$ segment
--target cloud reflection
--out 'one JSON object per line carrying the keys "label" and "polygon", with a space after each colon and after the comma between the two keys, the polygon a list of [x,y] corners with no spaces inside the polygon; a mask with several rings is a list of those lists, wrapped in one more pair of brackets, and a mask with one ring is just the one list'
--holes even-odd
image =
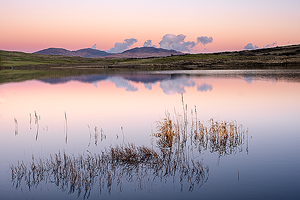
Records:
{"label": "cloud reflection", "polygon": [[95,81],[91,83],[94,85],[97,89],[97,81]]}
{"label": "cloud reflection", "polygon": [[245,76],[244,79],[248,84],[251,84],[253,80],[254,79],[250,76]]}
{"label": "cloud reflection", "polygon": [[160,86],[163,90],[164,93],[168,95],[173,94],[178,94],[185,93],[185,87],[193,87],[195,86],[195,82],[187,78],[182,78],[178,79],[165,81],[161,81],[160,84]]}
{"label": "cloud reflection", "polygon": [[133,86],[133,85],[129,83],[130,82],[121,77],[109,77],[107,80],[115,84],[117,88],[125,88],[126,91],[129,91],[134,92],[138,90],[139,89]]}
{"label": "cloud reflection", "polygon": [[212,91],[212,85],[208,85],[204,83],[205,84],[200,85],[202,86],[197,86],[197,91],[205,92],[209,90],[210,91]]}
{"label": "cloud reflection", "polygon": [[150,83],[144,83],[145,88],[149,90],[152,90],[152,84]]}

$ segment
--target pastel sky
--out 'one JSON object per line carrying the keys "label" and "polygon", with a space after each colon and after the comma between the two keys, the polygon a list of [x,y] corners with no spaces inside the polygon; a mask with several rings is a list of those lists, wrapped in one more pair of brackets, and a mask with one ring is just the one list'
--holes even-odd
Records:
{"label": "pastel sky", "polygon": [[[92,47],[95,43],[97,49],[113,52],[116,42],[121,46],[125,44],[125,48],[142,47],[146,41],[148,46],[153,45],[157,47],[174,48],[192,53],[240,50],[247,48],[263,47],[276,45],[300,44],[300,0],[294,0],[215,0],[206,1],[198,0],[119,0],[88,0],[84,1],[80,0],[0,0],[0,49],[28,52],[32,52],[51,47],[58,47],[73,50]],[[124,41],[133,38],[130,43]]]}

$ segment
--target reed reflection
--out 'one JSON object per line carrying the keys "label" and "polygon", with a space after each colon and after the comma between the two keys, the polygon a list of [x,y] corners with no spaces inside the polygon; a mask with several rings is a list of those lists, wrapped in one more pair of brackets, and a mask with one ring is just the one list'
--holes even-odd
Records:
{"label": "reed reflection", "polygon": [[83,198],[88,198],[93,187],[97,184],[100,193],[105,190],[110,194],[114,186],[121,192],[124,181],[138,183],[138,189],[142,190],[147,185],[157,181],[166,182],[171,180],[176,181],[178,178],[182,191],[185,185],[188,185],[189,191],[193,190],[195,185],[201,186],[208,178],[209,168],[199,161],[177,159],[183,156],[173,156],[173,151],[157,151],[151,148],[143,146],[136,146],[133,144],[129,144],[122,146],[110,147],[98,154],[91,154],[74,156],[69,156],[64,151],[50,156],[50,158],[42,158],[36,159],[32,156],[32,161],[29,163],[20,162],[16,165],[11,166],[12,183],[17,188],[22,188],[23,182],[30,191],[32,187],[36,187],[42,182],[51,182],[64,191],[68,191],[69,194],[77,192],[78,198],[83,193]]}

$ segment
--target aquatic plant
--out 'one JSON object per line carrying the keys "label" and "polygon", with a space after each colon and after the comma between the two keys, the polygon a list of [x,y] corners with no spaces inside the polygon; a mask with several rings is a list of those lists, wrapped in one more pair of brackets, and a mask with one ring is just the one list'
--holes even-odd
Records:
{"label": "aquatic plant", "polygon": [[[22,180],[30,191],[33,186],[37,187],[42,181],[53,183],[64,191],[68,191],[69,194],[77,192],[78,197],[84,192],[83,197],[88,198],[93,187],[97,185],[101,194],[105,189],[110,194],[113,188],[118,188],[122,191],[124,182],[133,182],[138,184],[138,189],[142,189],[158,181],[165,182],[172,180],[174,184],[179,184],[182,192],[186,186],[190,192],[197,186],[199,187],[208,180],[209,168],[203,164],[199,158],[200,154],[207,150],[212,153],[216,153],[219,157],[242,151],[242,147],[245,142],[247,143],[246,151],[248,152],[248,131],[243,130],[242,125],[238,125],[236,121],[231,121],[233,122],[209,120],[209,126],[205,127],[198,119],[196,106],[191,111],[191,123],[188,119],[187,113],[188,107],[184,102],[182,96],[183,116],[175,111],[173,118],[167,111],[164,118],[156,122],[156,132],[152,134],[151,141],[152,147],[142,146],[136,146],[132,143],[124,144],[124,129],[121,127],[123,138],[123,143],[118,145],[108,147],[98,153],[92,154],[89,150],[87,154],[72,155],[68,155],[64,152],[59,152],[55,154],[50,154],[50,158],[41,158],[37,159],[32,155],[32,161],[28,163],[20,162],[16,165],[10,165],[13,185],[17,188],[23,187]],[[94,133],[95,145],[98,143],[99,131],[95,125]],[[106,138],[101,127],[100,132],[101,141]],[[92,133],[88,124],[90,137],[89,146],[91,142]],[[156,139],[156,148],[153,147],[152,140]],[[67,126],[67,118],[65,112],[65,121]]]}

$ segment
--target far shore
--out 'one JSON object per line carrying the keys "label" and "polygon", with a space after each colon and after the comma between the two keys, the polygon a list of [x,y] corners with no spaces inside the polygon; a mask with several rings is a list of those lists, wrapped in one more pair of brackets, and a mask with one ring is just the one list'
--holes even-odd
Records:
{"label": "far shore", "polygon": [[131,71],[144,70],[243,70],[266,69],[300,69],[300,45],[288,45],[290,46],[277,47],[260,49],[229,52],[223,52],[204,54],[194,54],[174,55],[166,57],[136,58],[88,58],[65,56],[51,55],[33,54],[18,52],[4,51],[0,50],[0,70],[10,69],[17,70],[34,70],[31,72],[44,70],[49,71],[65,71],[74,70],[82,71],[79,73],[89,73],[96,70],[101,71],[118,71],[127,70]]}

